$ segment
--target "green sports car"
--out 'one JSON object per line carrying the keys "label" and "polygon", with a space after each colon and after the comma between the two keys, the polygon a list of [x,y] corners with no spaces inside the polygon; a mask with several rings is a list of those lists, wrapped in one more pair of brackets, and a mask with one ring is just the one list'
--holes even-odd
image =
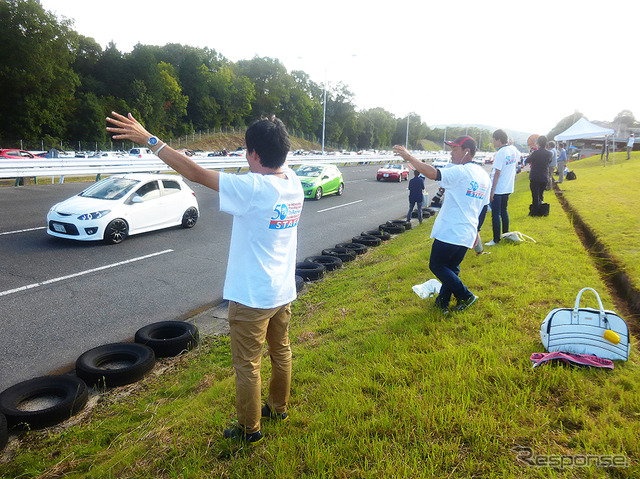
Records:
{"label": "green sports car", "polygon": [[338,196],[342,195],[344,188],[344,182],[342,174],[335,165],[327,164],[301,164],[295,171],[301,182],[304,192],[305,198],[313,198],[317,200],[321,199],[324,195],[335,194]]}

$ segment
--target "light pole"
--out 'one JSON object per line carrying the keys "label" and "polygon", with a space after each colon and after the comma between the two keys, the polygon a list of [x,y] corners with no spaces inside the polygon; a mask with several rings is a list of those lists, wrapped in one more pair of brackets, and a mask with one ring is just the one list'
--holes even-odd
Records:
{"label": "light pole", "polygon": [[324,156],[325,152],[325,138],[326,116],[326,91],[327,85],[326,70],[325,72],[325,80],[324,84],[323,101],[323,114],[322,135],[322,156]]}
{"label": "light pole", "polygon": [[408,151],[408,142],[409,130],[409,126],[410,112],[407,116],[407,121],[406,134],[406,138],[405,147]]}
{"label": "light pole", "polygon": [[[322,154],[324,157],[325,151],[325,145],[326,123],[326,110],[327,104],[326,100],[327,94],[327,87],[328,79],[327,81],[328,70],[328,66],[325,66],[325,78],[323,90],[323,112],[322,135]],[[304,57],[298,55],[297,60],[304,60]],[[350,57],[357,57],[357,54],[351,54]]]}

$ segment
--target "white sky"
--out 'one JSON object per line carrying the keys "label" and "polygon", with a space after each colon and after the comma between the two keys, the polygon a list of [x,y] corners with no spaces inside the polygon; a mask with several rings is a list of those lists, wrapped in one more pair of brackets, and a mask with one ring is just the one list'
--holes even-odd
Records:
{"label": "white sky", "polygon": [[75,21],[74,30],[95,40],[104,47],[112,40],[121,52],[130,52],[135,44],[160,45],[171,43],[212,48],[233,62],[256,56],[278,58],[288,70],[303,69],[316,83],[343,81],[354,94],[357,109],[381,107],[399,117],[415,111],[427,125],[473,123],[546,135],[561,119],[578,110],[592,120],[610,121],[625,108],[640,119],[639,60],[640,1],[636,0],[490,0],[486,1],[378,0],[325,0],[321,2],[298,0],[184,0],[178,1],[156,0],[40,0],[45,9]]}

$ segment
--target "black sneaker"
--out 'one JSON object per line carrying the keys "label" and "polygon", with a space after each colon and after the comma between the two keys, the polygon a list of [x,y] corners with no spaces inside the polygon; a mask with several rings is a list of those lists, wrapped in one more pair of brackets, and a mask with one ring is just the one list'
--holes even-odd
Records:
{"label": "black sneaker", "polygon": [[439,310],[445,315],[449,313],[449,306],[443,306],[437,297],[434,303],[435,307]]}
{"label": "black sneaker", "polygon": [[456,307],[456,311],[462,311],[468,308],[475,303],[478,299],[478,297],[472,294],[472,296],[465,300],[459,301],[457,303]]}
{"label": "black sneaker", "polygon": [[248,434],[241,427],[237,426],[231,429],[226,429],[223,434],[224,438],[243,442],[249,445],[256,445],[263,441],[264,438],[262,433],[260,430],[256,432]]}
{"label": "black sneaker", "polygon": [[289,420],[289,416],[286,412],[282,413],[277,413],[271,410],[269,406],[266,404],[262,406],[261,413],[262,418],[265,418],[285,422]]}

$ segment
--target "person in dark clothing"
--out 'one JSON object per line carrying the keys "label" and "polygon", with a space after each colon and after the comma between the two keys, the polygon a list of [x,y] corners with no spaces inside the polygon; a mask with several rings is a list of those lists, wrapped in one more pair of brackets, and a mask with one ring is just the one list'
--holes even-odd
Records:
{"label": "person in dark clothing", "polygon": [[408,185],[409,193],[409,199],[410,207],[407,216],[407,221],[410,221],[414,206],[417,206],[418,210],[418,218],[420,225],[422,222],[422,207],[424,199],[423,192],[425,188],[424,178],[420,176],[420,172],[418,170],[414,170],[414,178],[410,180]]}
{"label": "person in dark clothing", "polygon": [[525,163],[530,163],[531,167],[529,176],[530,180],[530,187],[532,194],[532,204],[537,206],[543,203],[544,199],[544,194],[545,188],[548,182],[549,174],[549,165],[552,159],[552,153],[546,149],[547,141],[546,136],[541,135],[536,140],[539,149],[532,152],[527,159]]}

